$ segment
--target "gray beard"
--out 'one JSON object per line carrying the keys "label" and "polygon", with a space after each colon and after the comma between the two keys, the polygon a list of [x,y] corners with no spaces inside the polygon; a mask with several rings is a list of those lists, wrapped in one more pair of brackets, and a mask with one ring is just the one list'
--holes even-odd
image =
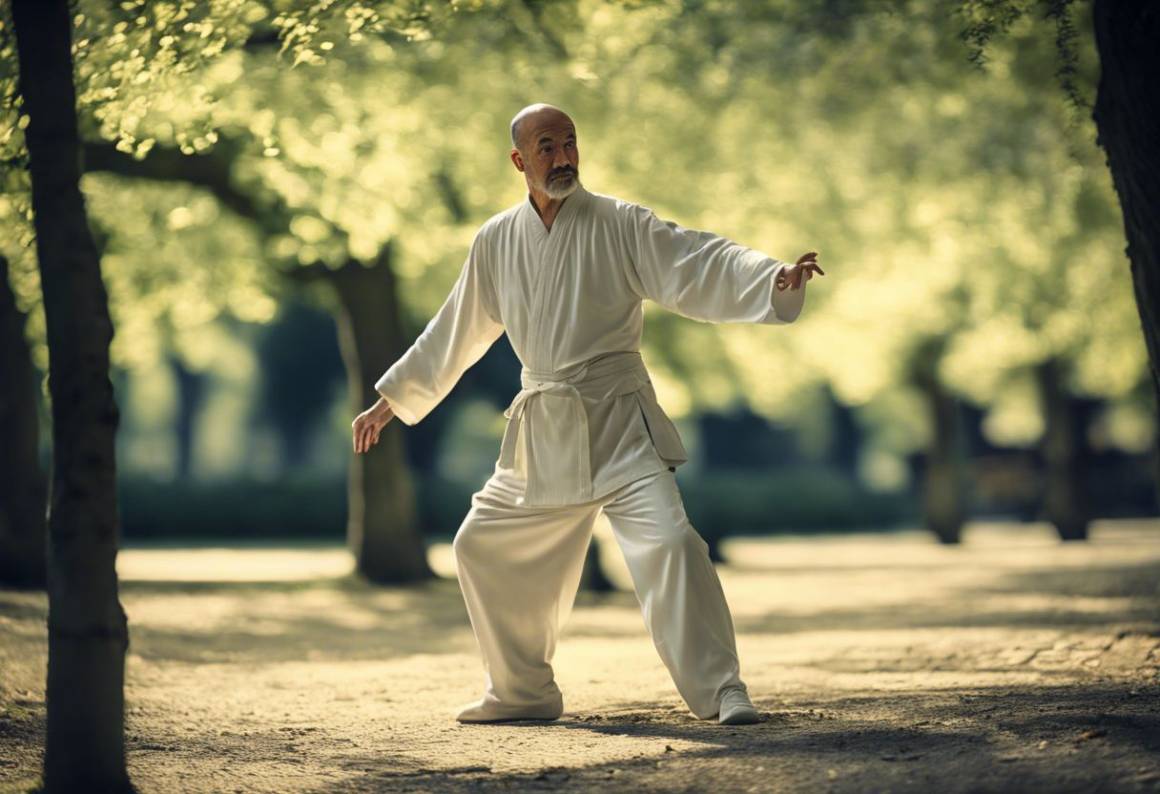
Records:
{"label": "gray beard", "polygon": [[558,200],[566,198],[572,194],[580,185],[580,181],[578,175],[573,177],[568,177],[564,179],[546,180],[544,187],[544,193],[551,199]]}

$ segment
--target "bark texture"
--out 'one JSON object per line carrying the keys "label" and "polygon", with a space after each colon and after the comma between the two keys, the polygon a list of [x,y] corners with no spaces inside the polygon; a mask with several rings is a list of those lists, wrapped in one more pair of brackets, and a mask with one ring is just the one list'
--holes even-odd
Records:
{"label": "bark texture", "polygon": [[[1133,285],[1148,353],[1157,409],[1160,413],[1160,87],[1160,4],[1153,0],[1093,0],[1092,13],[1101,70],[1093,115],[1098,131],[1098,142],[1104,149],[1122,211]],[[1160,493],[1160,466],[1153,473]]]}
{"label": "bark texture", "polygon": [[96,248],[79,187],[80,161],[71,55],[71,20],[67,0],[15,0],[12,7],[20,71],[20,89],[30,122],[26,130],[38,259],[42,284],[50,357],[49,385],[52,400],[53,462],[49,501],[47,723],[43,773],[45,792],[132,791],[125,765],[123,679],[128,636],[126,617],[119,600],[115,563],[118,537],[114,445],[119,416],[109,375],[109,346],[113,332]]}

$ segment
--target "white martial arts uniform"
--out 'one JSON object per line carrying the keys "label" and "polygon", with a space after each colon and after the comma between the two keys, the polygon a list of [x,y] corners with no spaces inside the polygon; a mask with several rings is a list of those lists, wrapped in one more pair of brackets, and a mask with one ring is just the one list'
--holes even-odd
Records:
{"label": "white martial arts uniform", "polygon": [[489,219],[478,232],[450,295],[411,347],[374,385],[403,423],[416,424],[444,398],[464,373],[505,330],[522,365],[521,389],[505,412],[508,421],[493,475],[476,494],[453,543],[460,583],[487,674],[484,701],[494,713],[517,714],[562,703],[550,666],[559,630],[572,607],[595,517],[603,510],[624,553],[649,631],[683,698],[698,718],[716,715],[721,691],[741,687],[731,616],[706,546],[686,517],[673,472],[688,457],[675,427],[660,407],[639,352],[643,324],[642,299],[650,299],[681,315],[704,322],[788,323],[802,311],[805,287],[776,291],[774,280],[785,263],[711,233],[687,229],[659,219],[647,208],[579,188],[563,202],[549,232],[529,199]]}

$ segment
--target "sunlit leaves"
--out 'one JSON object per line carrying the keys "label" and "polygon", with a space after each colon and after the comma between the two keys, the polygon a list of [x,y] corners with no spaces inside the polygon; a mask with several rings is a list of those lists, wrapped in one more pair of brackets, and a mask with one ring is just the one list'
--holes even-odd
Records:
{"label": "sunlit leaves", "polygon": [[[285,208],[284,228],[266,229],[228,215],[207,223],[198,200],[123,183],[101,184],[94,211],[112,229],[111,282],[140,308],[140,321],[125,310],[126,338],[138,339],[152,323],[188,329],[228,307],[266,306],[256,268],[373,259],[390,241],[409,314],[422,320],[444,299],[478,223],[524,197],[523,181],[508,162],[507,120],[523,104],[544,99],[565,106],[579,123],[582,179],[590,189],[638,201],[687,226],[711,229],[784,260],[817,249],[829,275],[811,283],[805,312],[793,327],[711,326],[665,317],[650,306],[646,348],[662,400],[672,413],[744,401],[768,416],[792,420],[813,407],[822,384],[874,424],[874,443],[893,453],[915,448],[926,433],[908,362],[931,339],[947,341],[937,373],[958,395],[993,408],[986,427],[996,440],[1029,444],[1040,425],[1026,372],[1049,357],[1072,361],[1071,390],[1117,400],[1135,400],[1145,363],[1115,197],[1089,121],[1074,117],[1056,84],[1053,34],[1011,2],[968,2],[964,6],[977,41],[1007,32],[989,47],[986,70],[973,68],[959,35],[964,20],[924,2],[827,4],[825,12],[796,3],[577,2],[560,4],[225,0],[103,4],[76,4],[77,89],[88,131],[141,158],[161,146],[202,153],[230,141],[237,149],[231,178],[261,206]],[[28,243],[21,170],[5,170],[0,245],[11,256]],[[9,64],[0,73],[0,157],[18,157],[23,143]],[[196,289],[251,297],[199,302],[161,276],[208,266],[214,280],[236,268],[235,287],[191,281]],[[157,296],[150,297],[136,247],[161,261]],[[114,196],[143,219],[117,221]]]}
{"label": "sunlit leaves", "polygon": [[201,190],[165,184],[138,183],[127,189],[122,179],[105,175],[87,175],[83,184],[93,223],[109,241],[102,257],[102,272],[112,297],[111,308],[116,329],[111,353],[120,366],[148,366],[177,343],[192,351],[207,342],[206,329],[224,314],[251,322],[268,322],[277,308],[271,296],[272,278],[251,225],[226,213],[214,198]]}
{"label": "sunlit leaves", "polygon": [[219,57],[229,47],[240,46],[267,13],[263,5],[253,0],[175,0],[171,2],[134,2],[116,4],[80,2],[74,20],[74,61],[79,103],[83,118],[91,118],[98,126],[95,132],[103,138],[115,141],[121,150],[143,157],[154,141],[145,129],[153,126],[151,117],[163,117],[166,125],[160,132],[165,142],[176,142],[185,152],[203,151],[215,141],[212,111],[215,97],[192,77]]}
{"label": "sunlit leaves", "polygon": [[433,29],[465,5],[475,7],[478,3],[464,3],[457,0],[395,0],[391,2],[361,2],[357,0],[313,0],[313,2],[278,2],[279,12],[272,20],[281,40],[281,52],[289,54],[292,65],[321,65],[338,42],[361,43],[366,37],[392,34],[406,41],[421,41],[431,38]]}

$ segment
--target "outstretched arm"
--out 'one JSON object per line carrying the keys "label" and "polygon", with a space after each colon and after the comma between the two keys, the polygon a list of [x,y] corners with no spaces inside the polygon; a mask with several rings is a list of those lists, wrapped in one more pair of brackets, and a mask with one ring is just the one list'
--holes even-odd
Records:
{"label": "outstretched arm", "polygon": [[799,315],[804,303],[805,284],[815,272],[824,275],[816,261],[816,253],[805,254],[791,265],[712,233],[684,228],[675,223],[661,220],[649,209],[635,204],[623,208],[627,240],[633,265],[629,276],[637,293],[683,316],[705,322],[749,322],[771,324],[790,323]]}
{"label": "outstretched arm", "polygon": [[[382,400],[366,412],[381,420],[379,429],[394,415],[408,425],[416,424],[446,397],[465,371],[478,361],[504,330],[488,259],[487,246],[481,234],[477,234],[456,282],[442,305],[413,344],[374,384]],[[356,418],[355,451],[364,451],[368,444],[361,449]],[[370,444],[377,440],[377,430],[372,430]]]}

